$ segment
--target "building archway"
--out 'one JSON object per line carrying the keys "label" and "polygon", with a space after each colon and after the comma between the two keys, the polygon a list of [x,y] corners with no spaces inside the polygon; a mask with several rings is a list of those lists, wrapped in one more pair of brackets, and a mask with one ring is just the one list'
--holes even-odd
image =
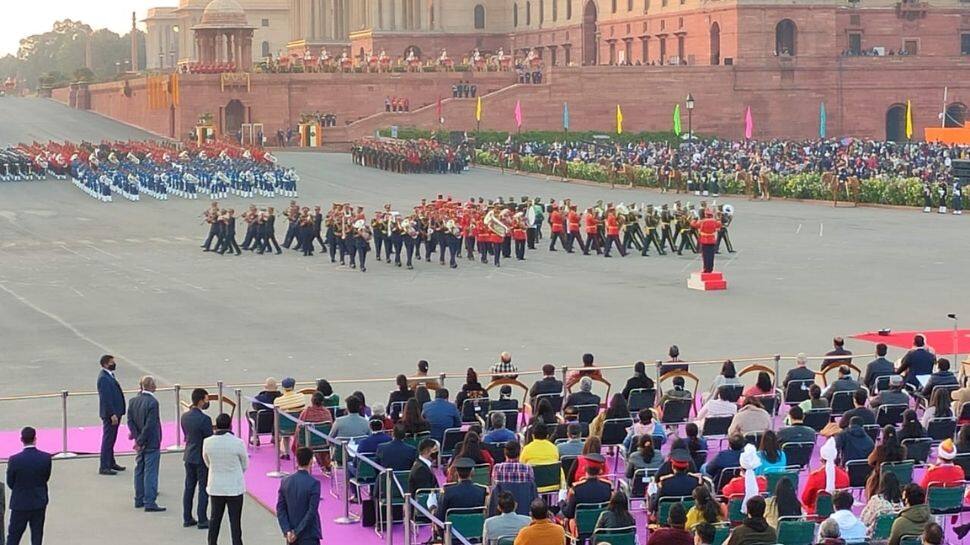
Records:
{"label": "building archway", "polygon": [[245,119],[245,108],[239,99],[233,99],[225,106],[224,125],[224,134],[235,135],[241,131],[241,127]]}
{"label": "building archway", "polygon": [[413,51],[415,58],[420,59],[422,54],[421,50],[418,46],[414,45],[410,45],[404,49],[403,57],[406,59],[409,57],[409,53]]}
{"label": "building archway", "polygon": [[785,19],[776,24],[776,43],[775,54],[778,56],[795,56],[797,53],[797,28],[794,22],[789,19]]}
{"label": "building archway", "polygon": [[263,41],[261,44],[261,56],[264,58],[268,58],[270,55],[270,45],[268,41]]}
{"label": "building archway", "polygon": [[901,142],[906,140],[906,104],[897,103],[889,107],[886,113],[885,123],[886,137],[886,141]]}
{"label": "building archway", "polygon": [[720,28],[718,23],[714,22],[711,27],[710,32],[710,45],[711,65],[720,65]]}
{"label": "building archway", "polygon": [[596,2],[593,0],[588,0],[584,8],[582,27],[583,53],[583,65],[596,65],[598,62],[597,54],[598,50],[597,35],[597,13]]}
{"label": "building archway", "polygon": [[965,126],[967,108],[965,104],[961,103],[953,103],[948,105],[945,112],[944,127],[950,128],[963,127]]}
{"label": "building archway", "polygon": [[474,22],[474,28],[477,30],[481,30],[485,29],[486,23],[486,14],[484,6],[478,3],[474,8],[473,12]]}

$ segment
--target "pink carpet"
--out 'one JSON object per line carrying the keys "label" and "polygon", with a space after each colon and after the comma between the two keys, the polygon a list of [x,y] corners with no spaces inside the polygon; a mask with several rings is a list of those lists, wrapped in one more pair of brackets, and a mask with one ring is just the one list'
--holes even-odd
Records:
{"label": "pink carpet", "polygon": [[[933,348],[934,352],[943,356],[950,356],[954,351],[953,346],[954,330],[917,331],[893,331],[888,335],[884,336],[874,332],[869,332],[853,335],[852,338],[875,343],[882,343],[899,348],[908,349],[912,347],[914,335],[922,333],[926,339],[928,345]],[[970,353],[970,329],[960,329],[956,331],[957,343],[956,353],[961,354]],[[951,362],[951,364],[958,365],[959,362]]]}
{"label": "pink carpet", "polygon": [[[100,453],[101,429],[100,425],[95,426],[68,428],[67,451],[79,454],[96,454]],[[62,428],[43,428],[37,430],[37,445],[39,449],[52,453],[58,453],[62,451]],[[0,430],[0,459],[4,460],[21,450],[22,446],[20,442],[20,429],[16,430]],[[133,453],[132,442],[128,438],[128,430],[123,424],[119,429],[115,453]],[[175,422],[166,422],[162,424],[163,430],[162,448],[175,444]]]}

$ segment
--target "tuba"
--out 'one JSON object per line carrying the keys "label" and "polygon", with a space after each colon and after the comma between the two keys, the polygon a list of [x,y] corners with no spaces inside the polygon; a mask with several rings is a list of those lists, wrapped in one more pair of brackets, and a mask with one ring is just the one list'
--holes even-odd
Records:
{"label": "tuba", "polygon": [[493,211],[489,211],[484,218],[484,222],[486,227],[495,234],[504,238],[509,230],[508,226],[503,223],[494,213]]}
{"label": "tuba", "polygon": [[459,227],[454,219],[450,219],[445,222],[445,227],[448,233],[450,233],[452,236],[459,237],[461,233]]}

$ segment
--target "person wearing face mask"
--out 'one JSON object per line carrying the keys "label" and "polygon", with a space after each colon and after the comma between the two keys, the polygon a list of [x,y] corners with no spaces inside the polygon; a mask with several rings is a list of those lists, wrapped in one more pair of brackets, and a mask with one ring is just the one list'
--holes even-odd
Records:
{"label": "person wearing face mask", "polygon": [[125,414],[126,402],[121,386],[115,376],[116,364],[112,355],[103,355],[100,360],[101,369],[97,381],[97,389],[99,397],[99,415],[102,421],[102,440],[101,444],[99,474],[104,475],[116,475],[118,471],[125,471],[124,467],[117,464],[114,455],[114,448],[121,419]]}
{"label": "person wearing face mask", "polygon": [[[213,435],[213,424],[211,418],[203,412],[209,408],[208,392],[201,388],[196,388],[191,393],[192,407],[182,415],[180,423],[185,441],[183,459],[185,470],[185,484],[183,494],[183,527],[187,528],[196,526],[202,529],[208,528],[207,507],[209,500],[206,488],[208,477],[208,469],[203,459],[202,450],[204,440]],[[196,489],[198,489],[198,501],[196,511],[197,518],[193,518],[192,513],[193,501]]]}

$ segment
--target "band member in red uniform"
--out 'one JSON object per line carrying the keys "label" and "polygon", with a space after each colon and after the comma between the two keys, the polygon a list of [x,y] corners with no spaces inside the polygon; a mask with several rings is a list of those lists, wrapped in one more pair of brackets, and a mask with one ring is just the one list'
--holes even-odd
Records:
{"label": "band member in red uniform", "polygon": [[487,264],[487,258],[489,249],[491,246],[491,231],[487,228],[483,216],[476,219],[476,241],[480,255],[480,259],[483,264]]}
{"label": "band member in red uniform", "polygon": [[549,219],[552,233],[549,251],[557,251],[555,247],[556,241],[558,240],[562,243],[563,247],[568,249],[567,243],[563,231],[563,216],[558,207],[554,205]]}
{"label": "band member in red uniform", "polygon": [[709,273],[714,271],[714,260],[717,247],[717,235],[722,226],[721,222],[713,218],[713,209],[707,208],[704,213],[704,219],[692,221],[691,226],[697,230],[703,261],[703,273]]}
{"label": "band member in red uniform", "polygon": [[599,235],[596,217],[591,208],[587,208],[584,221],[587,236],[585,246],[583,250],[584,255],[589,255],[589,250],[594,249],[598,255],[602,254],[602,242]]}
{"label": "band member in red uniform", "polygon": [[521,212],[516,214],[513,220],[514,224],[512,228],[512,236],[515,246],[515,253],[516,259],[521,261],[525,259],[525,254],[527,235],[526,229],[527,229],[525,216]]}
{"label": "band member in red uniform", "polygon": [[586,247],[581,236],[580,225],[580,218],[575,205],[572,205],[567,216],[567,238],[566,245],[568,253],[574,253],[574,242],[577,242],[581,250],[586,254]]}
{"label": "band member in red uniform", "polygon": [[474,260],[474,255],[477,229],[471,208],[466,208],[464,212],[461,216],[460,223],[464,240],[464,243],[467,260]]}
{"label": "band member in red uniform", "polygon": [[608,212],[605,222],[605,226],[607,238],[605,246],[605,253],[604,257],[610,257],[610,251],[614,243],[617,247],[621,257],[626,257],[626,250],[619,237],[620,231],[620,225],[615,209],[611,208]]}

